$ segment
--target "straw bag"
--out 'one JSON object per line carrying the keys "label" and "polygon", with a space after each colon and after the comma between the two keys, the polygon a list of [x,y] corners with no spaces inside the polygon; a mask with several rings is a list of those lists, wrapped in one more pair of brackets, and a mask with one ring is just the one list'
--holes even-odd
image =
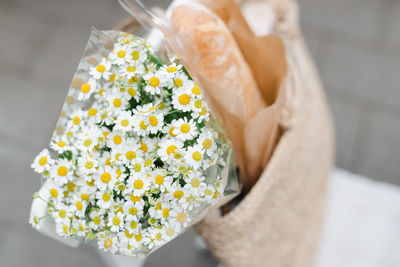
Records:
{"label": "straw bag", "polygon": [[218,211],[210,212],[203,221],[196,225],[196,230],[206,241],[210,249],[225,267],[236,266],[278,266],[303,267],[312,266],[319,239],[326,189],[326,185],[333,161],[333,135],[331,118],[321,84],[298,27],[298,7],[294,1],[276,0],[270,2],[278,17],[275,31],[287,38],[286,43],[288,70],[280,89],[283,106],[279,112],[281,126],[285,129],[266,168],[257,182],[238,205],[226,215],[221,217]]}
{"label": "straw bag", "polygon": [[[204,238],[210,249],[225,267],[238,266],[305,267],[313,265],[314,257],[318,244],[325,199],[327,179],[333,162],[333,135],[331,118],[320,82],[312,61],[304,44],[298,25],[298,8],[296,2],[289,0],[268,0],[277,15],[277,22],[274,30],[285,39],[287,66],[286,76],[282,82],[278,99],[279,105],[278,116],[282,134],[266,168],[257,182],[236,207],[225,216],[221,216],[219,210],[210,211],[206,217],[195,226],[196,231]],[[136,32],[140,25],[129,19],[127,22],[120,25],[119,29],[128,32]]]}

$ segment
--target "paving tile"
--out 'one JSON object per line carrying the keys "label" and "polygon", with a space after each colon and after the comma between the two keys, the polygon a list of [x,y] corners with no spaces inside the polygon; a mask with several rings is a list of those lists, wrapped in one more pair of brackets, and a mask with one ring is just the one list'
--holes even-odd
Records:
{"label": "paving tile", "polygon": [[372,115],[369,124],[369,137],[367,142],[365,145],[365,150],[364,155],[356,155],[356,157],[363,157],[364,160],[358,168],[358,172],[365,174],[371,174],[370,177],[393,183],[400,184],[400,137],[400,117],[393,118],[376,113]]}
{"label": "paving tile", "polygon": [[368,98],[374,100],[383,105],[387,104],[399,106],[400,91],[398,89],[398,85],[400,81],[400,77],[398,74],[398,68],[400,61],[394,58],[390,58],[383,55],[355,47],[334,43],[324,43],[327,52],[325,65],[322,69],[322,80],[328,86],[344,92],[350,92],[359,98],[363,99]]}
{"label": "paving tile", "polygon": [[[48,31],[49,27],[49,22],[46,18],[39,16],[35,16],[28,12],[24,12],[21,10],[0,6],[0,28],[1,40],[0,61],[3,64],[13,64],[22,67],[26,73],[32,68],[37,57],[46,46],[47,40],[53,33]],[[55,20],[52,25],[56,24]]]}
{"label": "paving tile", "polygon": [[203,249],[196,247],[194,239],[195,238],[195,234],[193,230],[190,230],[169,243],[165,246],[156,251],[150,255],[145,264],[144,267],[162,267],[166,266],[183,267],[191,266],[194,267],[212,267],[217,266],[218,262],[211,254],[207,249]]}
{"label": "paving tile", "polygon": [[61,110],[70,82],[57,80],[53,77],[26,76],[21,73],[1,72],[0,77],[2,84],[1,88],[0,109],[0,124],[7,127],[0,127],[0,133],[14,136],[20,139],[27,140],[32,143],[48,144],[49,138],[53,132],[58,115]]}
{"label": "paving tile", "polygon": [[0,253],[1,263],[0,265],[6,267],[24,267],[29,266],[52,267],[67,267],[74,266],[97,267],[102,267],[104,266],[94,249],[86,245],[82,245],[78,248],[71,248],[47,237],[34,230],[27,224],[15,224],[3,225],[0,220],[1,229],[0,230],[0,236],[4,236],[1,241]]}
{"label": "paving tile", "polygon": [[398,1],[392,0],[394,1],[390,1],[390,8],[388,12],[389,18],[388,24],[386,25],[387,29],[387,41],[397,46],[398,47],[400,47],[400,30],[399,32],[400,24],[400,2]]}
{"label": "paving tile", "polygon": [[327,29],[332,29],[356,35],[357,36],[366,36],[373,39],[378,33],[382,6],[384,1],[370,0],[338,0],[334,1],[330,0],[321,0],[317,1],[311,0],[299,0],[301,15],[303,19]]}
{"label": "paving tile", "polygon": [[328,88],[328,100],[329,100],[331,109],[333,113],[335,124],[336,152],[336,162],[337,166],[354,172],[355,166],[355,153],[356,143],[360,138],[358,130],[360,125],[359,124],[361,113],[360,106],[353,102],[349,102],[345,95],[335,94],[332,90]]}

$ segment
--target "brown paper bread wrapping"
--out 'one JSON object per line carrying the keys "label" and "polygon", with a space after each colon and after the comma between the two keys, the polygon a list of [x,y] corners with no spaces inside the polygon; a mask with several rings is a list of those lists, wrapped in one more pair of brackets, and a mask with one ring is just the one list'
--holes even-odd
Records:
{"label": "brown paper bread wrapping", "polygon": [[184,54],[191,70],[199,80],[214,109],[221,118],[225,129],[234,147],[236,160],[241,172],[245,191],[248,191],[257,180],[267,163],[279,136],[279,131],[276,111],[278,91],[281,80],[286,70],[283,44],[279,37],[271,36],[260,38],[255,37],[253,33],[242,16],[239,8],[234,1],[204,1],[203,3],[218,15],[217,16],[199,4],[185,4],[174,7],[171,13],[171,22],[176,33],[182,41],[184,46]]}

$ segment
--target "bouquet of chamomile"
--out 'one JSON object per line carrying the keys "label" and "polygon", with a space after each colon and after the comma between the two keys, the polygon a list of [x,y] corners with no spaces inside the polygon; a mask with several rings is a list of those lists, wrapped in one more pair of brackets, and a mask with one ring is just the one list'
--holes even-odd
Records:
{"label": "bouquet of chamomile", "polygon": [[239,184],[235,169],[232,148],[224,132],[215,119],[203,97],[201,87],[193,81],[190,75],[174,54],[159,47],[152,47],[145,39],[122,32],[93,30],[86,49],[73,80],[49,146],[37,155],[31,167],[43,176],[42,187],[34,196],[30,219],[32,226],[42,231],[50,231],[50,224],[58,236],[90,243],[107,252],[133,256],[142,256],[148,254],[180,234],[202,218],[209,207],[216,207],[239,192]]}

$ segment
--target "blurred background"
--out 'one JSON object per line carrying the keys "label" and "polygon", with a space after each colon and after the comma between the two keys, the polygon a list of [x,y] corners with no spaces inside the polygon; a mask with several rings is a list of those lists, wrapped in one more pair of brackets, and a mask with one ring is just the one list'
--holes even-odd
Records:
{"label": "blurred background", "polygon": [[[104,266],[94,249],[84,245],[78,250],[68,248],[32,230],[27,221],[33,192],[40,188],[40,177],[29,168],[34,157],[43,147],[47,146],[71,80],[89,36],[91,24],[100,29],[110,29],[128,16],[115,0],[0,0],[0,219],[0,266]],[[337,148],[336,166],[381,181],[400,185],[400,0],[299,0],[301,12],[301,21],[306,41],[319,69],[336,122]],[[207,252],[196,252],[193,246],[193,233],[189,232],[152,255],[145,266],[216,266],[218,262]],[[149,5],[158,3],[165,7],[171,2],[167,0],[142,0]],[[173,256],[177,248],[185,257]]]}

